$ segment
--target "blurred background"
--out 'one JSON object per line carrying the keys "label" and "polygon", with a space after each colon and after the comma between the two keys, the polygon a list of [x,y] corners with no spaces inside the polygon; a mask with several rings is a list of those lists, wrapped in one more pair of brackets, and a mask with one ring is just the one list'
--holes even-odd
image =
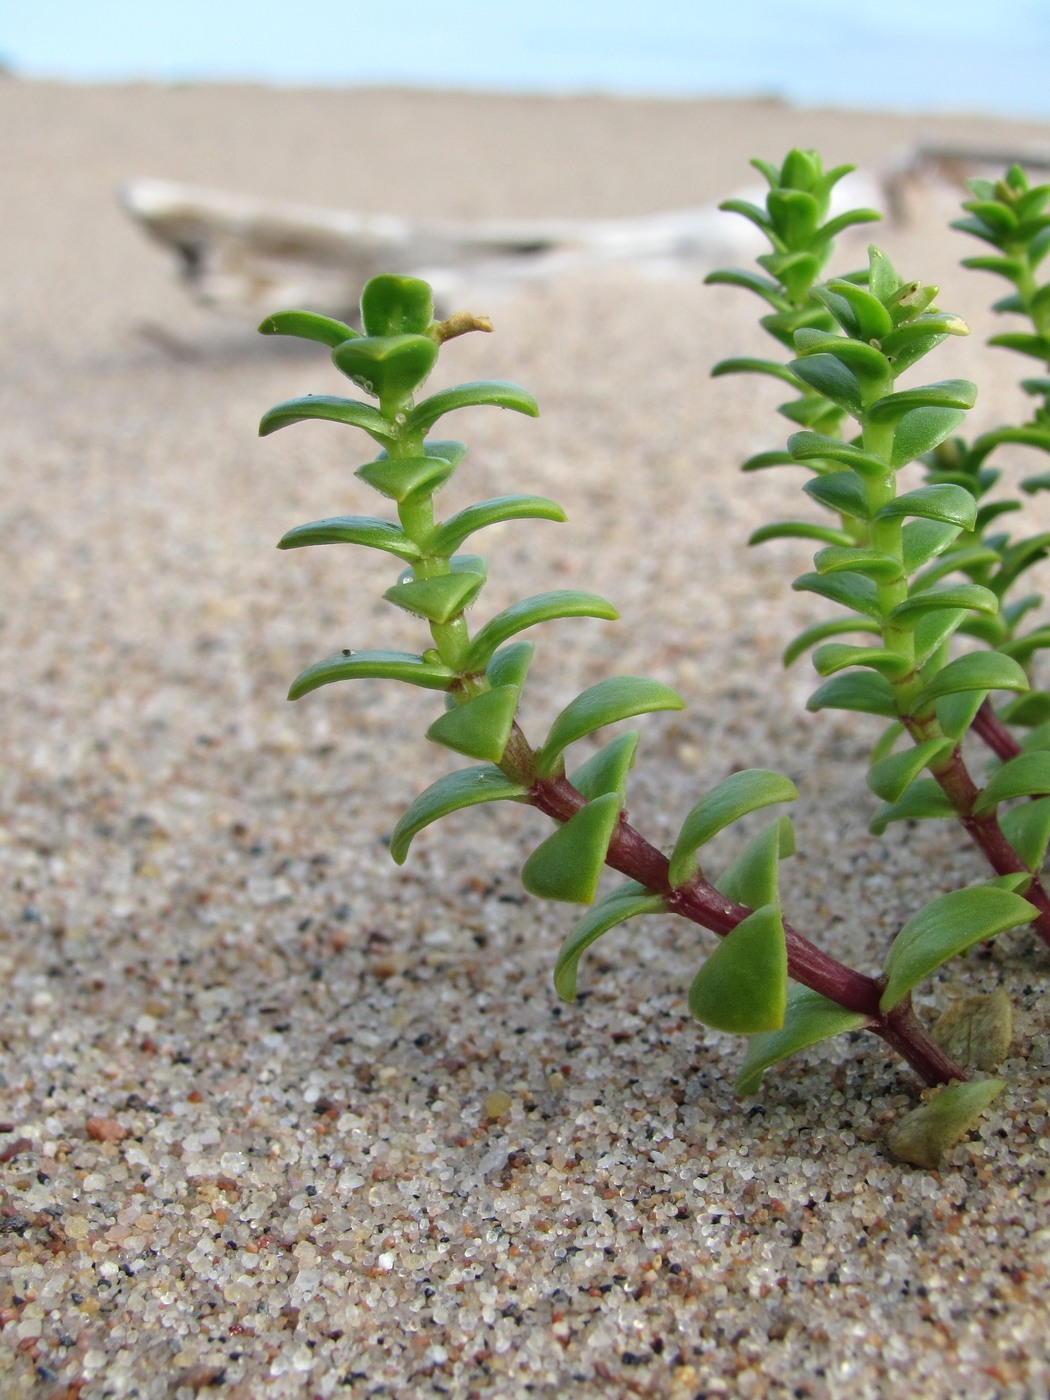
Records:
{"label": "blurred background", "polygon": [[1042,0],[880,0],[880,4],[848,6],[837,0],[733,0],[662,0],[657,6],[625,0],[531,0],[527,5],[501,6],[490,0],[387,0],[381,5],[353,0],[185,0],[169,4],[127,0],[1,0],[0,61],[14,75],[90,82],[240,80],[292,85],[398,85],[539,93],[603,93],[677,97],[765,95],[798,104],[915,112],[985,112],[999,116],[1050,117],[1050,5]]}

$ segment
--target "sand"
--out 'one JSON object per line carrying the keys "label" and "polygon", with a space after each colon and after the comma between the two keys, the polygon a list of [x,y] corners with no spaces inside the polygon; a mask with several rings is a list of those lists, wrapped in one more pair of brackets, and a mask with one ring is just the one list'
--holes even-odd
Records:
{"label": "sand", "polygon": [[[0,1062],[0,1388],[10,1397],[586,1396],[966,1397],[1020,1400],[1049,1393],[1046,952],[1023,931],[948,966],[916,998],[928,1017],[961,990],[1008,989],[1018,1022],[999,1100],[935,1175],[900,1164],[884,1147],[884,1131],[918,1101],[914,1076],[870,1037],[836,1040],[788,1063],[743,1104],[731,1092],[742,1044],[690,1021],[685,991],[711,940],[692,925],[656,918],[610,935],[584,961],[578,1005],[557,1002],[549,970],[574,913],[523,896],[516,871],[545,828],[539,815],[505,805],[458,816],[420,836],[401,870],[385,849],[395,819],[423,784],[454,765],[422,733],[437,712],[432,694],[372,682],[331,688],[290,706],[284,692],[299,668],[341,646],[419,646],[410,621],[379,600],[395,572],[361,550],[274,551],[280,533],[307,518],[378,507],[352,476],[364,442],[327,424],[256,439],[260,412],[295,393],[340,391],[322,351],[256,338],[250,317],[221,317],[190,304],[164,255],[118,211],[117,186],[143,174],[316,204],[434,216],[625,215],[705,203],[748,183],[747,159],[804,143],[878,174],[923,141],[1048,145],[1047,128],[985,120],[799,111],[770,101],[689,103],[207,87],[70,87],[5,80],[0,86],[4,207],[2,512],[8,580],[0,607],[3,1058]],[[493,295],[497,333],[448,347],[438,380],[511,377],[538,396],[541,419],[471,410],[453,428],[472,446],[450,505],[517,489],[553,494],[570,519],[490,530],[485,613],[545,586],[591,587],[617,604],[622,623],[566,622],[542,628],[522,722],[535,737],[577,689],[613,672],[652,674],[680,688],[689,710],[645,719],[631,817],[662,846],[702,790],[739,765],[779,768],[798,780],[798,854],[783,873],[793,923],[869,972],[899,924],[930,895],[980,876],[979,860],[944,823],[872,840],[863,767],[876,728],[861,718],[806,714],[807,663],[782,671],[780,647],[818,608],[786,587],[808,560],[801,544],[744,548],[754,524],[795,511],[796,473],[740,479],[739,459],[784,440],[775,385],[707,377],[718,356],[763,348],[746,293],[702,286],[702,269],[660,281],[623,267]],[[945,286],[943,300],[987,332],[991,283],[954,266],[973,246],[939,231],[949,205],[934,196],[878,236],[901,269]],[[1010,357],[972,339],[945,352],[937,372],[981,378],[980,426],[1023,411]]]}

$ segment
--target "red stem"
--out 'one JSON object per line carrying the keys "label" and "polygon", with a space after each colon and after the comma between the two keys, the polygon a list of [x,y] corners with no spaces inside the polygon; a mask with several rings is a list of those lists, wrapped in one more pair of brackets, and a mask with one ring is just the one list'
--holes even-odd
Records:
{"label": "red stem", "polygon": [[972,722],[971,728],[1001,760],[1006,761],[1020,755],[1022,750],[1015,738],[1000,721],[989,701],[985,699]]}
{"label": "red stem", "polygon": [[[966,1079],[968,1074],[931,1040],[906,1001],[885,1014],[878,1008],[883,983],[849,968],[815,946],[790,926],[785,925],[789,976],[845,1008],[868,1017],[868,1028],[891,1045],[928,1085]],[[674,889],[668,881],[669,860],[622,817],[607,849],[606,864],[666,899],[670,910],[724,937],[753,911],[726,899],[701,875]],[[587,801],[563,776],[533,781],[529,795],[530,803],[556,821],[564,823]]]}

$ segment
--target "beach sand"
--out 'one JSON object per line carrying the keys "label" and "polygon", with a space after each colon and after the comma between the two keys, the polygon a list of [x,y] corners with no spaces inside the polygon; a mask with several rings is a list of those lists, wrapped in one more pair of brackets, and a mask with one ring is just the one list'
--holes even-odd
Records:
{"label": "beach sand", "polygon": [[[168,257],[121,214],[117,187],[141,174],[316,205],[434,217],[619,216],[706,204],[754,181],[749,156],[778,160],[795,143],[882,174],[924,142],[1050,148],[1045,125],[791,109],[772,101],[702,103],[188,86],[76,87],[3,80],[2,501],[7,582],[0,605],[0,857],[4,986],[0,1044],[0,1388],[6,1397],[592,1396],[949,1397],[1023,1400],[1048,1394],[1047,954],[1027,931],[946,966],[916,997],[928,1017],[961,991],[1008,989],[1017,1021],[1004,1093],[935,1175],[899,1163],[884,1147],[884,1131],[919,1100],[909,1069],[865,1035],[829,1042],[773,1071],[756,1099],[733,1097],[742,1044],[693,1024],[684,998],[711,938],[691,924],[658,917],[609,934],[583,961],[578,1005],[557,1002],[549,972],[574,911],[522,896],[517,871],[546,828],[538,814],[506,804],[459,815],[420,835],[401,869],[385,846],[396,817],[426,783],[455,764],[422,736],[437,711],[432,693],[373,682],[332,687],[290,706],[283,697],[301,667],[343,646],[419,647],[413,624],[379,599],[396,570],[363,550],[274,551],[276,538],[300,521],[380,506],[350,474],[369,454],[362,439],[325,424],[256,439],[259,414],[282,398],[340,389],[322,349],[257,338],[251,316],[220,316],[191,304]],[[807,661],[784,673],[781,646],[821,608],[786,585],[809,562],[804,542],[744,547],[755,524],[797,512],[798,472],[739,477],[738,461],[785,438],[774,382],[707,377],[716,358],[766,349],[747,293],[702,285],[703,268],[660,280],[622,266],[492,294],[496,334],[450,345],[435,384],[485,376],[521,381],[541,402],[540,420],[471,409],[449,429],[471,444],[448,505],[517,490],[554,495],[570,522],[508,524],[481,537],[491,575],[479,614],[548,587],[588,587],[611,599],[622,622],[570,621],[542,628],[521,722],[534,740],[579,688],[612,673],[651,674],[679,688],[688,710],[644,719],[631,819],[662,847],[701,792],[738,766],[771,766],[797,779],[798,856],[783,869],[791,922],[833,953],[874,972],[893,931],[930,896],[981,876],[981,863],[945,823],[871,839],[864,773],[875,722],[803,709],[814,682]],[[978,377],[982,428],[1024,412],[1013,357],[982,345],[999,285],[956,267],[974,243],[941,231],[952,206],[936,193],[875,234],[901,271],[934,282],[980,334],[945,348],[932,377]],[[842,255],[863,262],[864,229]]]}

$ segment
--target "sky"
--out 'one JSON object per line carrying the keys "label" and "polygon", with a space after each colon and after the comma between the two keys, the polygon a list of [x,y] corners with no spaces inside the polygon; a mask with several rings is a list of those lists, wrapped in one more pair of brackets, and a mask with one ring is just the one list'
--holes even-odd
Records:
{"label": "sky", "polygon": [[491,0],[164,0],[0,0],[0,60],[17,75],[85,81],[161,81],[240,80],[317,85],[404,83],[416,85],[547,92],[592,91],[673,96],[774,94],[799,103],[914,110],[973,110],[1050,119],[1050,0],[880,0],[872,5],[841,0],[530,0],[511,5]]}

